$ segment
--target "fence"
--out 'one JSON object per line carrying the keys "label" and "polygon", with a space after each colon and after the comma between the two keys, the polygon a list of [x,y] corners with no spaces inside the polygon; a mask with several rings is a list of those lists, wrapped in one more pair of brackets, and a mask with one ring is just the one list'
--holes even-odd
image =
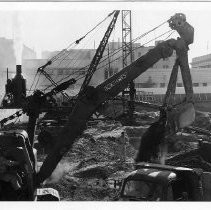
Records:
{"label": "fence", "polygon": [[[144,101],[154,103],[162,103],[163,100],[165,96],[165,94],[154,94],[151,92],[142,92],[140,91],[136,93],[136,101]],[[197,102],[207,102],[211,101],[211,93],[195,93],[194,96],[194,101]],[[172,99],[174,103],[181,101],[185,98],[185,94],[175,94],[174,98],[173,96]]]}

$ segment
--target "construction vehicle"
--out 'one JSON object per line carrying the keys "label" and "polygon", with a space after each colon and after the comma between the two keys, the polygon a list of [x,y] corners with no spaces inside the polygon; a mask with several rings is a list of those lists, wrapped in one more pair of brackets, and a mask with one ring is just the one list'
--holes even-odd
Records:
{"label": "construction vehicle", "polygon": [[6,108],[21,108],[26,96],[26,80],[23,78],[22,73],[22,69],[21,65],[16,65],[16,74],[14,78],[13,79],[9,79],[8,74],[8,68],[7,71],[7,83],[5,86],[5,95],[2,101],[2,106]]}
{"label": "construction vehicle", "polygon": [[182,14],[177,14],[169,20],[170,27],[177,31],[180,35],[180,38],[176,40],[172,39],[165,41],[159,44],[153,49],[117,73],[95,88],[90,86],[83,89],[85,91],[80,95],[72,112],[69,117],[69,123],[62,129],[59,142],[58,140],[55,146],[51,151],[46,158],[36,177],[36,180],[38,185],[43,182],[46,178],[50,176],[58,163],[66,153],[72,146],[75,140],[84,130],[87,121],[90,117],[102,103],[116,96],[126,88],[129,82],[133,80],[144,72],[154,64],[163,58],[166,58],[172,55],[174,49],[176,52],[178,57],[175,65],[179,63],[181,70],[184,83],[184,86],[187,96],[185,104],[189,104],[185,106],[180,105],[182,112],[180,112],[175,108],[176,112],[166,111],[168,117],[171,113],[171,125],[178,128],[189,125],[193,122],[194,115],[192,102],[193,98],[193,92],[192,83],[188,61],[188,57],[187,53],[189,44],[193,43],[193,37],[194,31],[193,27],[188,24],[184,15]]}
{"label": "construction vehicle", "polygon": [[[94,72],[96,69],[96,64],[93,60],[93,68],[88,73],[85,79],[80,92],[79,93],[74,107],[69,116],[69,120],[68,121],[61,130],[59,134],[59,138],[56,142],[54,147],[51,149],[38,172],[33,170],[31,178],[32,184],[29,186],[33,186],[31,191],[35,191],[52,173],[63,156],[69,151],[77,137],[81,135],[86,126],[87,121],[102,103],[115,97],[125,89],[131,81],[132,81],[161,59],[164,59],[172,55],[174,49],[177,54],[177,59],[174,67],[172,73],[177,72],[178,66],[180,66],[184,83],[184,86],[187,97],[185,102],[171,109],[167,106],[167,102],[163,109],[166,113],[168,119],[172,128],[175,129],[184,127],[192,123],[194,118],[193,97],[193,91],[191,77],[188,62],[188,45],[193,42],[194,29],[186,21],[185,15],[181,14],[177,14],[168,21],[171,28],[179,33],[180,37],[178,40],[170,39],[159,44],[153,49],[111,77],[101,84],[96,87],[93,87],[88,85]],[[40,110],[43,104],[43,96],[38,93],[34,95],[33,100],[29,103],[27,112],[29,116],[29,121],[27,130],[29,137],[29,142],[32,149],[34,144],[34,134],[36,127],[36,123],[39,116]],[[4,140],[8,133],[2,133],[0,141],[3,141],[2,148],[4,147]],[[99,60],[102,55],[102,50],[101,52],[97,60]],[[18,146],[14,143],[13,147],[18,148]],[[9,171],[5,170],[5,174],[9,173]],[[13,179],[17,181],[18,177]],[[15,141],[18,139],[14,137]],[[26,174],[30,172],[27,170]]]}
{"label": "construction vehicle", "polygon": [[200,169],[195,169],[156,164],[142,162],[135,167],[138,169],[132,172],[124,179],[121,190],[120,195],[120,200],[123,201],[211,201],[211,187],[210,183],[211,177],[211,173],[205,172]]}

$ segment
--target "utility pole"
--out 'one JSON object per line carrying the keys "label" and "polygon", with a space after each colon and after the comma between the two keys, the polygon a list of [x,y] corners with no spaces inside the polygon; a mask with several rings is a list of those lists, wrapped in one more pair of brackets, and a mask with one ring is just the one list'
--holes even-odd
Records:
{"label": "utility pole", "polygon": [[[124,68],[134,61],[134,57],[133,50],[132,41],[131,14],[131,10],[122,10],[122,54],[123,60],[122,58],[123,65],[122,67]],[[126,94],[129,94],[128,108],[129,120],[130,122],[128,123],[132,123],[133,121],[133,115],[135,108],[135,102],[134,104],[135,96],[135,91],[136,93],[134,81],[131,81],[128,88],[122,92],[123,100],[123,111],[126,112],[126,104],[124,99]]]}

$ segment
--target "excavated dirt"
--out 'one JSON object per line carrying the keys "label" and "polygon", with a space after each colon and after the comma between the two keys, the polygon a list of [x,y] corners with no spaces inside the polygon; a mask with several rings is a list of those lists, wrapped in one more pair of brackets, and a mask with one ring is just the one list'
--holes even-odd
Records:
{"label": "excavated dirt", "polygon": [[[119,185],[114,189],[114,180],[122,180],[129,172],[133,170],[133,161],[140,143],[141,137],[148,127],[149,125],[133,127],[134,126],[122,126],[121,123],[113,121],[101,122],[90,124],[90,126],[86,129],[81,137],[77,139],[71,151],[65,156],[52,175],[46,182],[44,186],[48,187],[52,187],[58,190],[62,200],[69,201],[112,201],[118,199]],[[167,140],[168,144],[168,151],[166,164],[177,166],[183,166],[195,168],[201,168],[206,171],[211,171],[211,164],[202,158],[198,149],[198,140],[206,137],[192,133],[184,133],[180,132],[173,136]],[[208,113],[197,113],[197,118],[194,124],[196,126],[207,129],[211,128],[210,118]],[[156,119],[157,115],[152,116],[152,112],[147,118],[146,113],[141,115],[147,121],[151,123],[152,118]],[[39,160],[43,161],[43,156],[39,155]]]}

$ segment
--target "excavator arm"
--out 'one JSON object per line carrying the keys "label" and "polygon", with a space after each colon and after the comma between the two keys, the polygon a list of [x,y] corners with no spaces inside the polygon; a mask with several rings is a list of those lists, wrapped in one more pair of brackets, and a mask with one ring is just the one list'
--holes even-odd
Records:
{"label": "excavator arm", "polygon": [[59,136],[60,139],[58,140],[56,145],[48,155],[38,173],[35,180],[37,185],[41,183],[50,176],[53,171],[66,152],[71,148],[76,138],[81,135],[86,126],[86,122],[101,104],[109,99],[113,98],[121,92],[127,87],[129,82],[133,80],[143,73],[161,59],[163,59],[171,56],[174,49],[178,53],[179,63],[183,72],[185,83],[188,85],[185,85],[185,91],[191,96],[193,92],[191,88],[192,86],[191,76],[190,75],[187,57],[188,45],[192,43],[193,39],[193,27],[188,24],[185,19],[185,16],[181,14],[177,14],[169,20],[169,24],[173,29],[177,30],[181,37],[178,40],[172,39],[163,42],[158,45],[143,56],[139,58],[135,61],[107,80],[95,88],[90,86],[87,87],[85,94],[80,97],[77,102],[74,109],[70,115],[68,124],[64,127]]}

